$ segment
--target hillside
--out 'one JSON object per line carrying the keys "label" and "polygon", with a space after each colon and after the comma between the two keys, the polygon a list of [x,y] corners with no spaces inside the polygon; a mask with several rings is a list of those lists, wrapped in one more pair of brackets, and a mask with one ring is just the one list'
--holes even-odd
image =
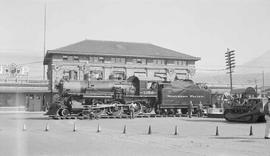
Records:
{"label": "hillside", "polygon": [[263,54],[262,55],[247,62],[241,65],[237,66],[236,72],[240,74],[255,73],[261,73],[263,70],[266,73],[270,73],[270,50],[268,51],[267,51]]}
{"label": "hillside", "polygon": [[[257,84],[258,86],[262,86],[263,82],[263,74],[261,73],[252,73],[250,74],[233,74],[233,84],[240,86],[242,85],[245,86],[254,86]],[[193,78],[195,82],[201,82],[216,85],[229,85],[229,75],[227,74],[220,75],[216,75],[212,73],[197,73],[195,77]],[[265,73],[264,76],[264,81],[265,85],[270,85],[270,73]]]}

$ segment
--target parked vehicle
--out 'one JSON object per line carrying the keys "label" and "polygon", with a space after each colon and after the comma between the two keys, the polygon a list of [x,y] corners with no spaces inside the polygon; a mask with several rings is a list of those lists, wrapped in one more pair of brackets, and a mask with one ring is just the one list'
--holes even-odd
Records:
{"label": "parked vehicle", "polygon": [[250,87],[240,94],[238,92],[239,96],[233,96],[228,102],[224,103],[224,117],[227,121],[231,121],[250,122],[254,122],[263,121],[264,119],[263,106],[267,103],[268,99],[263,97],[257,97],[255,90]]}

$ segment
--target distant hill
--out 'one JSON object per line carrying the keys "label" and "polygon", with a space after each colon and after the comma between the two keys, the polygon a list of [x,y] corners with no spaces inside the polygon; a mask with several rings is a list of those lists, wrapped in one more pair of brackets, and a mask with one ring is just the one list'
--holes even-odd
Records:
{"label": "distant hill", "polygon": [[236,70],[238,74],[239,73],[241,74],[254,73],[262,73],[263,70],[266,73],[270,73],[270,50],[260,56],[253,59],[247,62],[242,65],[239,65]]}
{"label": "distant hill", "polygon": [[[233,74],[233,84],[239,86],[239,87],[243,86],[254,86],[257,84],[258,86],[262,86],[263,82],[263,74],[261,73],[252,73],[250,74]],[[218,85],[229,85],[230,81],[229,80],[229,76],[228,74],[224,74],[216,75],[213,73],[197,73],[196,76],[194,76],[193,80],[196,82],[200,82],[209,84]],[[265,73],[264,76],[264,84],[270,86],[270,73]]]}

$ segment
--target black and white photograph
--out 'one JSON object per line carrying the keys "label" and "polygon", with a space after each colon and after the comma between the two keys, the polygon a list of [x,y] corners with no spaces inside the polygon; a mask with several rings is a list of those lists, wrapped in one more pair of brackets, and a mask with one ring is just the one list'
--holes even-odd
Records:
{"label": "black and white photograph", "polygon": [[0,0],[0,155],[9,156],[181,156],[270,156],[270,0],[265,0]]}

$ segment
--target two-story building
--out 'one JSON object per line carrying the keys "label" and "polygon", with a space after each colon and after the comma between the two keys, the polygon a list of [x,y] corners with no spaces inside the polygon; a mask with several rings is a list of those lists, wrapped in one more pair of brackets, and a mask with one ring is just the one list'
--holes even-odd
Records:
{"label": "two-story building", "polygon": [[155,80],[164,80],[185,79],[191,77],[195,72],[195,62],[201,59],[199,58],[168,49],[151,44],[145,43],[122,42],[112,41],[82,40],[83,41],[60,48],[52,50],[48,50],[44,59],[44,65],[48,65],[47,76],[49,81],[49,85],[52,92],[56,91],[54,86],[62,79],[78,80],[101,79],[125,79],[131,76],[144,77]]}

